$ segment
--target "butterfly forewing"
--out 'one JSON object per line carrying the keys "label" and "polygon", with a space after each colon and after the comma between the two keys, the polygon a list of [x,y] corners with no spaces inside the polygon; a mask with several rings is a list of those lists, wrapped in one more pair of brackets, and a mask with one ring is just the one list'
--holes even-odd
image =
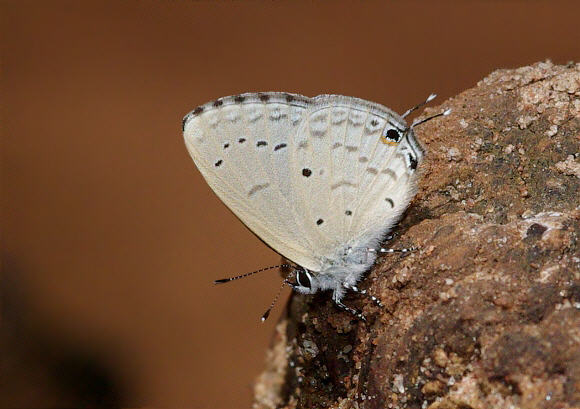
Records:
{"label": "butterfly forewing", "polygon": [[240,220],[266,243],[289,259],[313,269],[317,267],[302,256],[310,253],[309,241],[304,236],[304,228],[295,202],[297,198],[290,183],[289,166],[295,128],[303,120],[304,102],[297,101],[288,109],[282,110],[279,104],[269,107],[277,100],[282,103],[284,94],[245,94],[239,96],[227,97],[205,105],[192,112],[184,121],[184,137],[191,156],[209,185]]}

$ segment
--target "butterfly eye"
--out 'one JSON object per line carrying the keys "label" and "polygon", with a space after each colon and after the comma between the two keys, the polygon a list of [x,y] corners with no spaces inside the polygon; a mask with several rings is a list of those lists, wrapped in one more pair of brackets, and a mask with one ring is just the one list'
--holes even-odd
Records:
{"label": "butterfly eye", "polygon": [[300,270],[298,273],[296,278],[298,285],[310,289],[311,287],[310,273],[305,270]]}

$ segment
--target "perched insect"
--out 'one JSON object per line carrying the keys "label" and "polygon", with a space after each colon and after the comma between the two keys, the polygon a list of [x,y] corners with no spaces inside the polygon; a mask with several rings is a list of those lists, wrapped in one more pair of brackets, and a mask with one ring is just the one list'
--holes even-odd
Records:
{"label": "perched insect", "polygon": [[[381,105],[356,98],[337,95],[322,95],[312,98],[290,93],[269,92],[265,93],[249,93],[221,98],[201,106],[186,115],[183,121],[183,130],[186,146],[197,167],[216,194],[245,225],[274,250],[295,264],[292,272],[285,282],[301,293],[311,294],[321,290],[332,290],[335,304],[364,319],[360,313],[340,302],[346,290],[358,291],[356,284],[375,261],[381,242],[398,221],[417,191],[418,168],[426,152],[412,130],[416,125],[434,117],[450,114],[449,110],[408,126],[404,118],[412,111],[433,99],[434,95],[401,116]],[[216,281],[227,282],[242,276]]]}

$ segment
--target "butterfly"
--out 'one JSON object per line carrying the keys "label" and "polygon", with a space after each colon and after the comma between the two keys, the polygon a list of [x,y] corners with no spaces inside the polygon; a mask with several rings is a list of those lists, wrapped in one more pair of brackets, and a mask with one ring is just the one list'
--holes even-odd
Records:
{"label": "butterfly", "polygon": [[[404,118],[412,111],[435,97],[431,95],[425,102],[400,115],[379,104],[352,97],[337,95],[322,95],[312,98],[296,94],[278,92],[248,93],[220,98],[198,107],[183,118],[183,133],[186,146],[195,164],[208,184],[228,208],[254,233],[265,243],[292,263],[293,271],[285,282],[301,293],[312,294],[321,290],[332,290],[334,302],[342,308],[361,316],[341,302],[346,290],[359,291],[356,284],[375,261],[381,242],[399,220],[418,190],[419,167],[427,151],[415,136],[413,127],[424,120],[408,126]],[[450,110],[430,118],[449,114]]]}

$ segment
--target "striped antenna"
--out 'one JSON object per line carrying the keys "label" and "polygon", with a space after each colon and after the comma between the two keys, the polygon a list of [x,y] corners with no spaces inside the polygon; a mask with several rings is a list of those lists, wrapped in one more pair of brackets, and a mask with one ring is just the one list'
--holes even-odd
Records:
{"label": "striped antenna", "polygon": [[271,311],[278,299],[282,291],[286,284],[287,284],[293,287],[293,284],[288,281],[288,279],[285,279],[275,298],[268,309],[263,315],[262,318],[262,322],[265,322],[269,316]]}
{"label": "striped antenna", "polygon": [[430,95],[429,96],[425,101],[406,111],[402,116],[402,118],[404,118],[410,114],[412,112],[423,106],[438,96],[434,93]]}
{"label": "striped antenna", "polygon": [[442,116],[446,116],[450,114],[451,114],[452,110],[453,109],[449,108],[444,111],[440,113],[434,115],[423,119],[421,120],[416,121],[412,124],[410,128],[412,129],[416,126],[420,124],[424,123],[435,118]]}
{"label": "striped antenna", "polygon": [[278,265],[265,268],[241,275],[229,278],[220,279],[214,281],[214,284],[221,284],[236,280],[242,278],[264,271],[277,268],[286,267],[292,267],[288,264],[281,264],[283,265]]}

